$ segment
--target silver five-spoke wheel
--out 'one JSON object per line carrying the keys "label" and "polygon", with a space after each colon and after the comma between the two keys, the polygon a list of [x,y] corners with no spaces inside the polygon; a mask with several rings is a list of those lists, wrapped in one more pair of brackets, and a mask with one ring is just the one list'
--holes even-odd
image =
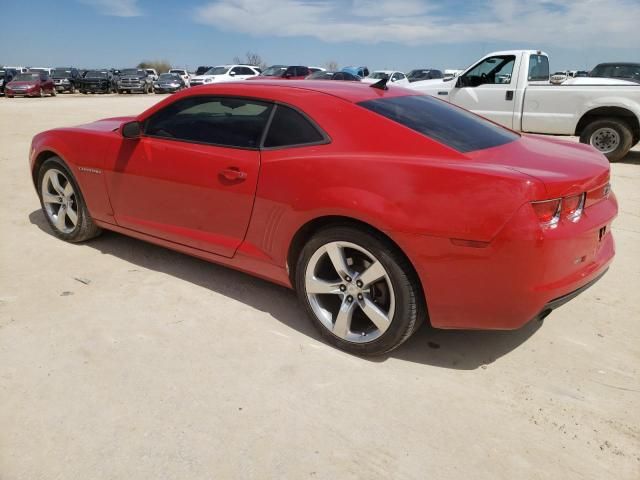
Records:
{"label": "silver five-spoke wheel", "polygon": [[364,343],[376,340],[387,331],[393,319],[395,311],[395,295],[390,276],[380,261],[369,251],[353,243],[341,241],[333,241],[320,247],[310,258],[305,273],[305,290],[311,308],[321,323],[338,338],[355,343]]}
{"label": "silver five-spoke wheel", "polygon": [[55,227],[62,233],[72,233],[78,224],[78,214],[76,194],[72,184],[63,172],[55,168],[51,168],[43,175],[41,188],[43,204],[47,215]]}

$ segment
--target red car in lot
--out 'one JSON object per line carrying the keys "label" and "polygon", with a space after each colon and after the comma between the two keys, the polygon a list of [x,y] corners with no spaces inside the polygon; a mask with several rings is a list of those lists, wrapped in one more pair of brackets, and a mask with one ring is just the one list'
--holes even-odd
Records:
{"label": "red car in lot", "polygon": [[15,76],[12,81],[7,84],[5,88],[5,95],[10,98],[17,96],[30,96],[43,97],[46,95],[56,96],[56,91],[53,79],[43,72],[29,72],[25,73],[21,73]]}
{"label": "red car in lot", "polygon": [[302,81],[221,83],[180,92],[137,116],[105,119],[86,125],[43,132],[34,137],[30,154],[32,177],[48,222],[57,237],[72,242],[88,240],[105,228],[241,270],[297,290],[302,305],[324,337],[335,346],[360,355],[382,354],[398,346],[426,321],[439,328],[514,329],[535,318],[541,318],[603,276],[615,254],[610,225],[617,213],[617,202],[609,186],[609,162],[590,146],[518,134],[435,98],[404,89],[345,82]]}

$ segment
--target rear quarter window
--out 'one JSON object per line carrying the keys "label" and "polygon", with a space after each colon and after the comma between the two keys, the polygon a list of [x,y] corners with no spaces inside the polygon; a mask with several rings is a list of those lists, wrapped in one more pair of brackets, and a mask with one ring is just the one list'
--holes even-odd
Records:
{"label": "rear quarter window", "polygon": [[264,148],[270,148],[316,144],[325,142],[325,136],[302,114],[292,108],[281,105],[277,105],[266,137],[264,143]]}
{"label": "rear quarter window", "polygon": [[427,95],[412,95],[407,96],[376,99],[358,103],[358,105],[411,129],[423,135],[461,152],[467,152],[489,148],[512,142],[519,138],[517,134],[469,112]]}

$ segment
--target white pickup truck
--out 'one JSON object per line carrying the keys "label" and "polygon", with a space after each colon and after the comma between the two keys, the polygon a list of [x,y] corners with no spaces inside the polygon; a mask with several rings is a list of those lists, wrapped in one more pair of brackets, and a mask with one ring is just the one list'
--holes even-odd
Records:
{"label": "white pickup truck", "polygon": [[552,85],[550,81],[548,56],[544,52],[529,50],[515,50],[491,53],[479,60],[456,77],[449,80],[428,80],[411,83],[408,87],[440,98],[467,109],[512,129],[531,133],[579,136],[581,142],[592,145],[613,161],[621,159],[640,139],[640,84],[603,82],[596,85]]}

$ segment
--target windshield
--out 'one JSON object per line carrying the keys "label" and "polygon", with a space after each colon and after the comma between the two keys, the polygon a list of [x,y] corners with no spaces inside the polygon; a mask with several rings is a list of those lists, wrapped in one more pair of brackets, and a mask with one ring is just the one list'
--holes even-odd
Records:
{"label": "windshield", "polygon": [[64,78],[69,77],[71,76],[71,72],[70,70],[62,69],[55,69],[52,74],[53,79],[54,78]]}
{"label": "windshield", "polygon": [[206,72],[205,75],[222,75],[226,74],[229,70],[229,68],[227,67],[213,67]]}
{"label": "windshield", "polygon": [[107,72],[101,71],[90,71],[85,74],[85,78],[107,78]]}
{"label": "windshield", "polygon": [[124,69],[121,71],[121,75],[126,76],[132,76],[145,77],[146,75],[145,71],[137,69]]}
{"label": "windshield", "polygon": [[178,81],[179,77],[178,78],[177,74],[169,73],[164,73],[159,76],[160,81],[161,80],[171,80]]}
{"label": "windshield", "polygon": [[389,78],[389,73],[383,72],[373,72],[368,78],[374,79],[378,79],[380,80]]}
{"label": "windshield", "polygon": [[[184,70],[179,70],[171,69],[173,70],[169,70],[170,75],[171,74],[175,74],[182,75],[186,74],[186,71]],[[167,74],[162,74],[165,75]]]}
{"label": "windshield", "polygon": [[21,73],[14,77],[14,81],[36,81],[39,79],[40,75],[39,73]]}
{"label": "windshield", "polygon": [[596,66],[591,72],[589,76],[592,77],[621,78],[640,80],[640,64],[605,64]]}
{"label": "windshield", "polygon": [[280,76],[286,71],[287,67],[282,65],[275,65],[268,68],[263,72],[262,71],[261,76]]}

